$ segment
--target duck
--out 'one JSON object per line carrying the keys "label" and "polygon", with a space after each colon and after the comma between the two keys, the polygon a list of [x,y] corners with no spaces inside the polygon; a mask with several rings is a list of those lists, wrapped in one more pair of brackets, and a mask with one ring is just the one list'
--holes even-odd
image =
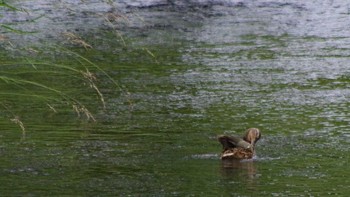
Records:
{"label": "duck", "polygon": [[223,150],[220,157],[222,160],[227,159],[236,159],[240,160],[245,159],[252,159],[255,154],[255,146],[257,142],[261,137],[261,133],[259,129],[257,128],[250,128],[248,129],[247,129],[243,137],[243,138],[232,136],[222,135],[218,136],[218,141],[222,144],[223,148]]}

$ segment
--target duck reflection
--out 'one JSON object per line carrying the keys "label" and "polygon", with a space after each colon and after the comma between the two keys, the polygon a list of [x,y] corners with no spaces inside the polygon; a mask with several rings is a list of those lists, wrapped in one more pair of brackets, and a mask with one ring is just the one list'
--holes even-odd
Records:
{"label": "duck reflection", "polygon": [[247,160],[231,159],[224,159],[222,161],[220,170],[222,175],[223,180],[228,190],[228,191],[232,189],[232,184],[233,184],[238,187],[240,187],[236,189],[250,188],[248,189],[254,190],[256,189],[258,184],[257,183],[259,175],[256,165],[256,162],[252,159]]}
{"label": "duck reflection", "polygon": [[237,176],[238,175],[242,175],[246,174],[248,178],[255,178],[257,174],[257,169],[253,160],[254,159],[247,160],[227,159],[223,160],[222,159],[222,164],[221,169],[224,175],[233,175]]}

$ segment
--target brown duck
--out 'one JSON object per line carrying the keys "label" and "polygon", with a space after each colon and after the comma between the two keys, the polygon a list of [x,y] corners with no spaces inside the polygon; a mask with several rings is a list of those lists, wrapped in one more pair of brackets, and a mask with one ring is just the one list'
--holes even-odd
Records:
{"label": "brown duck", "polygon": [[259,129],[255,128],[248,128],[243,138],[243,139],[238,137],[222,135],[218,136],[218,140],[223,146],[223,150],[221,155],[221,159],[250,159],[254,156],[255,150],[255,146],[256,142],[260,139],[261,135],[261,133]]}

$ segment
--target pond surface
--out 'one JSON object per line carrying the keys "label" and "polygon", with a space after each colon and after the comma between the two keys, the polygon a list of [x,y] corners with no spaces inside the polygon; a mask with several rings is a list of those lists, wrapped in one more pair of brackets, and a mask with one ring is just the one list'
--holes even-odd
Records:
{"label": "pond surface", "polygon": [[[25,8],[26,12],[1,10],[1,23],[27,33],[1,30],[0,73],[1,77],[0,156],[0,190],[3,195],[12,196],[64,195],[85,196],[107,195],[128,196],[324,196],[334,195],[345,196],[350,194],[349,146],[350,142],[350,37],[349,14],[350,4],[344,1],[293,1],[289,3],[278,1],[188,1],[131,1],[8,1],[18,8]],[[218,158],[222,148],[215,138],[220,134],[240,135],[249,127],[261,128],[262,138],[257,144],[257,156],[253,161],[223,162]],[[85,117],[82,109],[79,117],[67,103],[68,96],[89,109],[96,121]],[[94,73],[98,81],[90,85],[78,75],[87,69]],[[32,83],[12,83],[4,77],[34,81],[59,91],[54,91]],[[68,31],[80,36],[80,41],[69,36]],[[56,65],[63,65],[79,70],[76,72]]]}

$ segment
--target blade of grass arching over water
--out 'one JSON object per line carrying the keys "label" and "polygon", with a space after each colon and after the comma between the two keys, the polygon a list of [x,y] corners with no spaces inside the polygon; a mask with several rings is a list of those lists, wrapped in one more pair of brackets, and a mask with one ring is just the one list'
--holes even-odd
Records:
{"label": "blade of grass arching over water", "polygon": [[[95,78],[89,71],[85,66],[83,67],[87,70],[81,70],[62,64],[57,64],[42,62],[34,62],[31,60],[27,58],[25,58],[26,60],[26,62],[22,63],[19,64],[24,65],[28,65],[32,67],[33,69],[34,67],[33,72],[37,72],[38,68],[38,66],[53,67],[58,68],[64,70],[72,71],[74,73],[78,73],[78,74],[83,76],[84,79],[88,80],[89,84],[90,82],[90,87],[94,89],[97,93],[102,103],[104,108],[106,107],[106,104],[103,96],[101,92],[98,88],[96,84],[94,82]],[[14,65],[12,64],[2,64],[8,66]],[[79,59],[78,61],[83,65],[81,61]]]}
{"label": "blade of grass arching over water", "polygon": [[43,100],[48,101],[50,100],[55,101],[59,101],[59,99],[51,97],[39,95],[37,94],[33,94],[17,93],[1,92],[0,91],[0,95],[16,96],[19,97],[32,97]]}
{"label": "blade of grass arching over water", "polygon": [[[16,79],[4,76],[0,76],[0,79],[7,83],[18,84],[27,84],[42,88],[49,91],[53,92],[57,94],[63,98],[68,100],[72,102],[73,104],[73,110],[74,108],[77,112],[84,112],[87,117],[93,119],[91,120],[96,121],[96,119],[95,119],[87,108],[77,100],[73,98],[59,90],[49,87],[43,84],[32,81],[20,79]],[[79,107],[81,108],[77,108],[77,104]]]}
{"label": "blade of grass arching over water", "polygon": [[4,1],[1,1],[0,3],[0,7],[5,7],[10,9],[14,11],[22,11],[22,10],[8,4]]}
{"label": "blade of grass arching over water", "polygon": [[42,14],[34,18],[26,20],[25,23],[31,22],[35,22],[39,19],[45,16],[45,14]]}
{"label": "blade of grass arching over water", "polygon": [[[77,74],[85,76],[84,75],[85,71],[77,69],[73,67],[62,64],[49,63],[45,62],[39,62],[33,61],[27,58],[24,59],[27,61],[23,62],[16,62],[16,64],[10,63],[1,64],[4,66],[5,66],[24,65],[22,66],[28,65],[32,67],[35,71],[32,72],[40,72],[36,70],[38,70],[38,66],[53,67],[58,68],[64,70],[72,71],[73,73],[77,73]],[[25,72],[28,73],[28,72],[29,71]],[[48,71],[45,72],[48,73]],[[17,73],[18,75],[18,72]]]}
{"label": "blade of grass arching over water", "polygon": [[[61,46],[56,46],[55,49],[61,49],[59,50],[65,52],[69,55],[73,55],[73,56],[81,65],[85,67],[86,71],[85,72],[81,72],[85,78],[87,78],[90,82],[92,88],[97,92],[98,96],[99,96],[104,108],[106,107],[106,102],[105,104],[104,98],[102,94],[95,84],[92,79],[88,77],[90,72],[83,62],[85,62],[90,65],[92,66],[104,74],[118,89],[121,92],[125,95],[129,95],[128,92],[123,89],[108,73],[99,66],[83,56],[78,53],[75,52],[65,48],[59,47]],[[128,99],[128,101],[131,105],[133,103]]]}
{"label": "blade of grass arching over water", "polygon": [[[82,78],[74,74],[76,73],[80,75],[82,71],[69,67],[70,66],[62,67],[61,65],[57,64],[41,63],[37,62],[27,63],[20,63],[20,62],[17,64],[1,64],[4,66],[14,66],[19,64],[25,66],[29,66],[33,68],[33,70],[31,71],[27,70],[23,71],[16,71],[16,74],[30,73],[43,74],[57,74],[62,73],[60,74],[65,75],[76,78]],[[38,70],[37,66],[50,66],[62,69],[63,70]],[[7,76],[13,73],[11,72],[3,72],[0,74],[7,75]],[[68,74],[67,71],[72,71],[73,73]]]}
{"label": "blade of grass arching over water", "polygon": [[21,30],[15,29],[7,25],[1,24],[0,23],[0,27],[1,27],[15,33],[20,34],[31,34],[38,33],[34,31],[34,32],[23,31]]}
{"label": "blade of grass arching over water", "polygon": [[60,47],[61,49],[62,50],[68,53],[68,54],[72,54],[76,56],[77,58],[80,58],[78,59],[76,59],[80,62],[79,60],[80,59],[84,60],[86,62],[96,68],[105,75],[108,79],[112,81],[112,83],[118,87],[120,91],[124,91],[123,90],[117,82],[105,71],[99,66],[88,59],[77,53],[70,50],[66,49]]}
{"label": "blade of grass arching over water", "polygon": [[72,67],[60,64],[51,63],[41,62],[34,62],[30,60],[26,60],[29,61],[23,64],[29,64],[34,67],[37,66],[49,66],[58,68],[63,69],[69,70],[77,73],[81,73],[82,71],[78,69],[76,69]]}
{"label": "blade of grass arching over water", "polygon": [[[22,85],[21,85],[18,83],[12,83],[11,85],[18,87],[18,88],[23,90],[24,91],[29,93],[16,93],[10,92],[12,93],[5,92],[1,92],[0,95],[18,96],[29,97],[35,97],[46,101],[47,103],[49,100],[53,100],[58,101],[58,99],[57,98],[53,98],[36,94],[32,91],[31,90],[26,88]],[[5,81],[6,83],[10,83],[9,81]]]}
{"label": "blade of grass arching over water", "polygon": [[76,100],[75,99],[70,97],[61,91],[55,89],[36,82],[27,80],[19,79],[9,78],[11,77],[0,76],[0,79],[7,83],[20,84],[28,84],[43,88],[44,89],[54,92],[63,97],[76,102]]}

